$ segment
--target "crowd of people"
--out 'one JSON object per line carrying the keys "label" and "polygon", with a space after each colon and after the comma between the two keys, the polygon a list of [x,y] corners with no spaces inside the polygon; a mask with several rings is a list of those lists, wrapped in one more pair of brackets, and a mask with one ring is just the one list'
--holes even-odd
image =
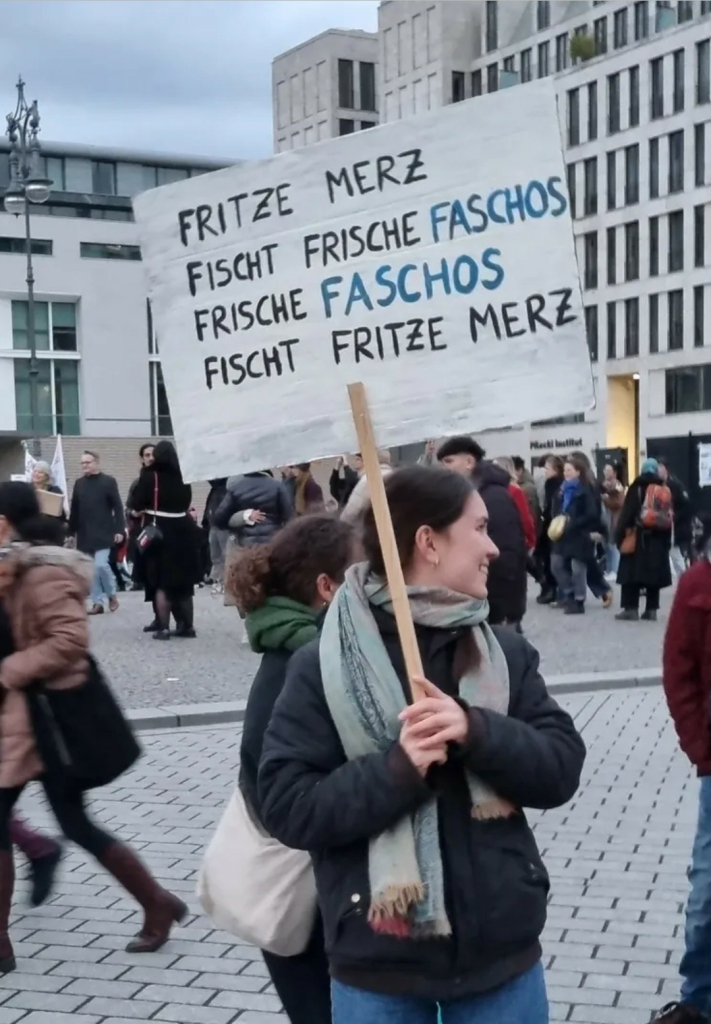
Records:
{"label": "crowd of people", "polygon": [[[547,1024],[549,1017],[540,941],[551,883],[524,811],[560,807],[576,793],[585,757],[585,746],[571,718],[547,692],[536,651],[523,635],[529,576],[540,584],[539,602],[572,615],[584,613],[588,590],[610,608],[615,578],[621,587],[620,621],[656,619],[660,593],[690,560],[693,519],[687,493],[662,462],[648,458],[628,487],[618,466],[607,464],[599,482],[583,452],[546,456],[530,473],[521,457],[489,459],[477,440],[463,436],[427,445],[418,465],[395,470],[385,450],[378,457],[424,675],[412,677],[406,667],[361,458],[340,459],[332,472],[327,501],[308,464],[213,480],[200,523],[172,443],[142,446],[140,471],[124,503],[96,453],[84,452],[67,517],[42,514],[38,492],[51,486],[48,466],[37,464],[32,484],[0,483],[0,889],[0,974],[16,969],[9,928],[14,881],[13,844],[30,860],[35,905],[47,899],[62,849],[13,814],[26,783],[39,779],[63,834],[95,858],[144,908],[145,922],[130,951],[159,950],[188,908],[158,885],[130,848],[93,823],[85,804],[86,785],[46,754],[35,698],[96,686],[98,669],[89,652],[88,616],[117,611],[115,568],[127,563],[154,616],[147,629],[157,640],[194,637],[193,589],[209,576],[242,618],[248,643],[262,657],[245,712],[238,787],[252,820],[283,849],[306,851],[319,901],[303,948],[288,957],[264,945],[264,961],[291,1024]],[[711,740],[707,707],[711,689],[711,526],[702,534],[698,561],[683,577],[675,597],[664,655],[665,688],[682,747],[703,776],[698,837],[694,851],[681,1002],[665,1007],[657,1018],[671,1024],[710,1024],[711,992],[706,984],[711,866],[707,853],[711,822]],[[229,871],[240,870],[237,847]]]}

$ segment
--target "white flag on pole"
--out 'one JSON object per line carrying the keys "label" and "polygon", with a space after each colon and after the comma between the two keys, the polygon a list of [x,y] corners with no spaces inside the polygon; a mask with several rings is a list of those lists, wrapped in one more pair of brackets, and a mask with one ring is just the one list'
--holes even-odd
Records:
{"label": "white flag on pole", "polygon": [[55,451],[50,467],[52,483],[61,490],[64,500],[64,510],[67,515],[69,511],[67,492],[67,485],[66,472],[63,452],[62,437],[58,434]]}
{"label": "white flag on pole", "polygon": [[29,449],[29,446],[25,445],[25,479],[28,483],[32,483],[33,473],[37,460],[32,455]]}

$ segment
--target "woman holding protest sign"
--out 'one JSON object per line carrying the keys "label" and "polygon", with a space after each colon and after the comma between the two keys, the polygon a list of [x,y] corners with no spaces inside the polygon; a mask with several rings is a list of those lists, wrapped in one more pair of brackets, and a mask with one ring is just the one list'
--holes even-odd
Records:
{"label": "woman holding protest sign", "polygon": [[365,513],[363,541],[368,562],[351,567],[326,616],[320,641],[309,644],[293,656],[265,738],[258,779],[263,821],[271,833],[288,845],[310,851],[313,858],[332,978],[333,1024],[435,1024],[439,1010],[443,1024],[546,1024],[549,1018],[539,939],[545,921],[548,877],[522,809],[557,807],[571,798],[577,788],[586,750],[569,716],[550,698],[538,670],[538,655],[523,637],[507,629],[486,626],[488,567],[498,552],[487,533],[487,509],[467,478],[444,470],[411,467],[392,474],[385,486],[426,678],[417,681],[427,696],[413,705],[372,510]]}

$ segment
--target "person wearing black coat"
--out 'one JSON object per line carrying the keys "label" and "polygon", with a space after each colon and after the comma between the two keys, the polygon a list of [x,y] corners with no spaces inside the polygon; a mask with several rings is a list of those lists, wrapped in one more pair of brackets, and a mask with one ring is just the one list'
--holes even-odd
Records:
{"label": "person wearing black coat", "polygon": [[674,519],[671,554],[671,562],[676,578],[682,574],[690,561],[693,535],[693,508],[690,496],[683,482],[672,473],[666,460],[658,459],[660,479],[669,487],[672,495]]}
{"label": "person wearing black coat", "polygon": [[[651,458],[643,462],[641,475],[630,485],[617,523],[615,540],[621,552],[617,580],[621,587],[621,600],[622,610],[615,618],[624,621],[636,621],[640,618],[639,609],[641,590],[646,591],[646,606],[641,618],[648,621],[656,621],[660,600],[660,590],[672,585],[670,554],[672,539],[672,529],[651,529],[641,526],[640,519],[647,489],[651,485],[663,485],[657,461]],[[625,553],[624,546],[631,543],[634,547],[633,551]]]}
{"label": "person wearing black coat", "polygon": [[[283,689],[289,662],[295,651],[317,637],[324,609],[332,599],[352,558],[353,532],[349,525],[330,516],[315,515],[293,521],[265,548],[250,548],[235,565],[227,580],[227,586],[244,616],[251,649],[263,656],[251,688],[245,713],[241,744],[239,786],[252,814],[261,822],[262,810],[258,790],[258,771],[265,735],[275,703]],[[291,1024],[331,1024],[330,979],[324,945],[323,927],[319,916],[306,951],[287,958],[263,950],[265,964]]]}
{"label": "person wearing black coat", "polygon": [[[511,629],[490,629],[485,622],[488,565],[497,553],[486,532],[487,512],[480,495],[459,475],[415,466],[394,472],[385,484],[426,680],[418,680],[425,697],[411,704],[410,686],[390,600],[372,508],[365,514],[363,543],[369,562],[352,567],[326,614],[321,640],[304,646],[292,658],[265,737],[258,779],[262,818],[270,833],[291,847],[308,850],[312,855],[331,971],[334,1024],[407,1024],[440,1018],[444,1024],[482,1017],[512,1024],[547,1024],[548,1012],[539,941],[545,921],[549,880],[523,809],[556,807],[571,799],[577,787],[586,751],[571,719],[547,693],[535,649]],[[493,700],[471,683],[483,669],[500,699]],[[416,860],[407,853],[409,841],[415,845]]]}
{"label": "person wearing black coat", "polygon": [[556,603],[558,586],[551,564],[552,543],[548,535],[548,529],[553,518],[563,480],[563,461],[559,456],[551,455],[546,458],[544,466],[545,478],[543,487],[542,518],[540,534],[536,549],[536,559],[538,563],[541,580],[541,591],[536,602],[543,605]]}
{"label": "person wearing black coat", "polygon": [[448,438],[439,449],[436,455],[440,463],[470,479],[481,495],[489,515],[488,532],[499,551],[499,556],[491,565],[488,585],[489,625],[508,624],[519,626],[525,614],[527,587],[527,551],[521,517],[509,491],[510,477],[503,469],[484,459],[485,452],[477,442],[468,436]]}
{"label": "person wearing black coat", "polygon": [[553,504],[554,516],[562,515],[566,516],[566,525],[561,538],[553,543],[551,562],[563,599],[565,614],[584,614],[587,589],[588,566],[594,555],[594,542],[591,535],[599,529],[601,516],[599,499],[595,488],[587,479],[585,463],[573,454],[565,461],[563,482]]}
{"label": "person wearing black coat", "polygon": [[157,527],[159,534],[141,553],[145,600],[153,604],[156,620],[145,630],[159,640],[170,640],[170,617],[172,612],[177,624],[174,636],[194,639],[193,612],[194,585],[202,580],[199,527],[191,515],[192,488],[183,481],[176,451],[169,441],[160,441],[155,447],[153,465],[141,472],[132,500],[145,525]]}
{"label": "person wearing black coat", "polygon": [[359,480],[359,476],[357,471],[350,467],[345,456],[339,458],[337,466],[332,471],[329,482],[329,489],[332,497],[337,503],[340,509],[345,508],[351,495]]}

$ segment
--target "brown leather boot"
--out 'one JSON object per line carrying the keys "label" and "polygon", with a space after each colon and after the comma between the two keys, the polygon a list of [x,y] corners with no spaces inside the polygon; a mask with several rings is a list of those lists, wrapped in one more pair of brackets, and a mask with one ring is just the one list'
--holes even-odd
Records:
{"label": "brown leather boot", "polygon": [[12,851],[4,851],[0,852],[0,975],[8,974],[16,969],[16,960],[8,931],[15,876],[13,855]]}
{"label": "brown leather boot", "polygon": [[168,941],[173,924],[182,921],[188,913],[188,907],[177,897],[161,887],[144,866],[131,849],[118,843],[112,843],[100,858],[100,862],[127,891],[134,897],[144,910],[145,914],[143,927],[139,933],[126,947],[128,953],[147,953],[157,951]]}

